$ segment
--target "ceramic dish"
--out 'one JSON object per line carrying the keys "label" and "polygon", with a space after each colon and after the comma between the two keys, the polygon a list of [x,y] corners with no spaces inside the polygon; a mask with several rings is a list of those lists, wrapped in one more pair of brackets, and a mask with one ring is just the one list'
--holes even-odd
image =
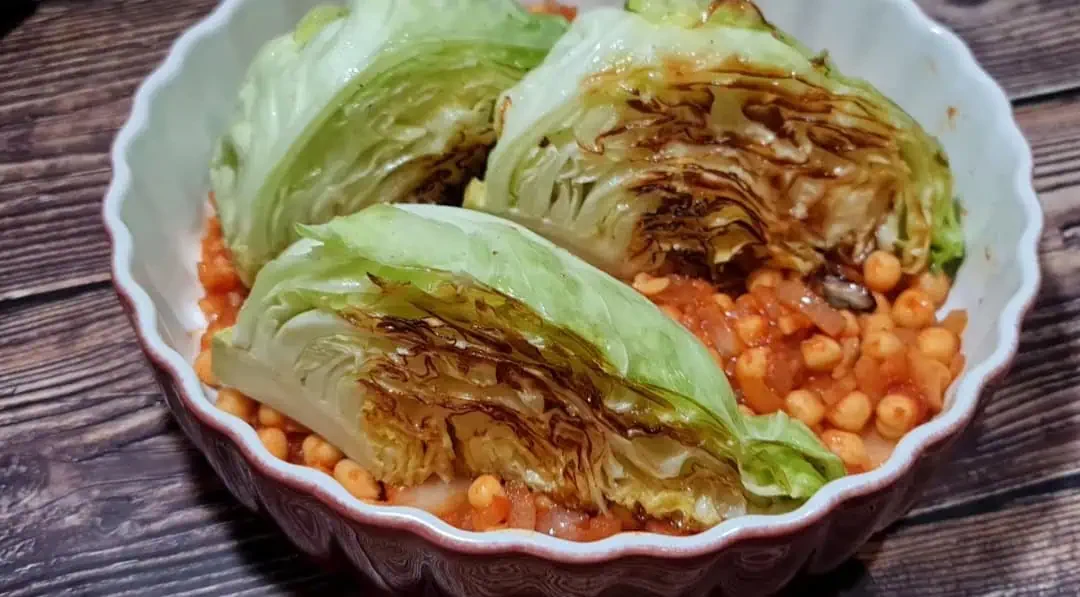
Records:
{"label": "ceramic dish", "polygon": [[[965,233],[970,255],[960,272],[946,308],[967,308],[971,323],[963,339],[969,366],[952,389],[946,412],[905,436],[888,462],[876,470],[830,483],[797,511],[777,516],[745,516],[689,538],[626,532],[595,543],[573,543],[531,532],[503,531],[480,534],[463,532],[419,510],[366,505],[355,499],[327,475],[275,459],[260,444],[252,427],[216,409],[191,368],[203,322],[197,304],[201,291],[194,269],[206,214],[207,166],[215,139],[225,126],[241,79],[253,54],[266,40],[288,30],[317,0],[228,0],[179,39],[164,62],[138,90],[130,118],[117,137],[112,154],[114,176],[104,204],[105,223],[113,242],[112,275],[144,347],[155,365],[172,411],[236,497],[250,508],[265,510],[303,551],[322,557],[339,551],[381,589],[400,590],[431,581],[452,595],[607,594],[625,590],[671,595],[721,588],[726,595],[754,595],[775,592],[801,570],[825,571],[848,559],[870,535],[892,523],[911,506],[933,472],[972,417],[982,389],[1004,370],[1017,349],[1020,322],[1038,287],[1037,245],[1043,217],[1031,185],[1032,155],[1014,121],[1006,95],[979,67],[962,42],[926,17],[914,2],[903,0],[759,0],[767,16],[812,48],[827,48],[843,71],[870,80],[944,141],[966,209]],[[619,2],[581,1],[582,8]]]}

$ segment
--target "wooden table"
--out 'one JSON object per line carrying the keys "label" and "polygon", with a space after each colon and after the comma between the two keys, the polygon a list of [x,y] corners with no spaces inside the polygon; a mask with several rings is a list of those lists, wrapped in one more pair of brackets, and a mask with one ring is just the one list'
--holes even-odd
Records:
{"label": "wooden table", "polygon": [[[111,287],[108,246],[99,217],[101,199],[111,174],[106,150],[127,115],[133,90],[164,55],[173,38],[211,9],[213,0],[58,0],[52,1],[4,0],[0,14],[0,61],[0,595],[307,595],[363,594],[366,588],[349,575],[325,572],[297,553],[271,523],[236,503],[175,425]],[[1075,0],[920,0],[929,11],[960,33],[1015,100],[1017,118],[1033,145],[1037,162],[1035,181],[1049,218],[1042,254],[1045,277],[1041,297],[1026,323],[1020,355],[1009,378],[985,399],[985,407],[948,467],[910,516],[868,544],[855,559],[828,576],[800,580],[793,595],[1074,595],[1080,592],[1080,272],[1080,4]]]}

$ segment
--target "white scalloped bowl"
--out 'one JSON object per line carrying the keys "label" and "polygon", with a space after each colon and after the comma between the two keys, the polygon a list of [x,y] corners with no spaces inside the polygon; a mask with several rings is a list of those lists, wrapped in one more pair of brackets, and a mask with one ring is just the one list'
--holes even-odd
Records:
{"label": "white scalloped bowl", "polygon": [[[971,322],[963,340],[969,366],[952,391],[946,412],[904,437],[889,461],[875,471],[831,482],[799,510],[780,516],[751,516],[730,520],[703,534],[682,538],[628,532],[596,543],[573,543],[531,532],[507,531],[479,534],[460,531],[419,510],[363,505],[327,475],[277,460],[264,449],[250,426],[214,408],[191,366],[203,320],[196,305],[201,292],[194,269],[206,210],[207,166],[215,140],[224,129],[247,64],[264,41],[288,30],[318,0],[226,0],[208,17],[185,33],[136,95],[132,114],[115,141],[112,156],[114,175],[104,206],[105,223],[113,241],[113,278],[146,351],[156,366],[171,409],[235,495],[249,507],[265,509],[302,550],[321,557],[340,552],[382,589],[401,590],[432,581],[452,595],[500,595],[524,591],[546,595],[597,594],[626,590],[672,595],[721,587],[727,595],[755,595],[775,592],[801,570],[825,571],[848,559],[869,536],[896,520],[911,506],[932,471],[973,416],[980,393],[990,380],[1002,374],[1016,351],[1021,320],[1040,282],[1037,246],[1044,218],[1031,185],[1032,159],[1003,92],[977,64],[962,42],[925,16],[913,2],[900,0],[759,0],[768,17],[813,48],[828,49],[843,72],[868,79],[905,108],[945,144],[968,215],[964,223],[969,253],[946,308],[967,308]],[[582,7],[621,2],[585,0]]]}

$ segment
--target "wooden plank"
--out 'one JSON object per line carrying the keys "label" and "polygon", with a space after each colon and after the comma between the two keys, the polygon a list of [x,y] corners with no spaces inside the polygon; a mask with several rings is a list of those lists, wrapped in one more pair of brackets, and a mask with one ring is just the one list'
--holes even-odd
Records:
{"label": "wooden plank", "polygon": [[1048,221],[1052,223],[1063,217],[1070,218],[1066,208],[1069,204],[1067,198],[1071,193],[1067,188],[1080,186],[1080,94],[1069,97],[1023,106],[1015,111],[1017,120],[1030,143],[1035,161],[1034,181],[1037,190],[1041,193]]}
{"label": "wooden plank", "polygon": [[966,41],[981,63],[1003,86],[1014,99],[1028,98],[1075,88],[1080,82],[1080,16],[1075,0],[985,0],[981,1],[933,0],[916,0],[928,13],[953,30]]}
{"label": "wooden plank", "polygon": [[1080,582],[1080,564],[1075,555],[1080,546],[1080,487],[1057,493],[1027,497],[1000,504],[993,512],[929,524],[917,522],[900,524],[889,532],[870,541],[855,558],[832,573],[819,578],[806,578],[796,581],[784,595],[792,597],[806,595],[867,596],[917,595],[923,597],[987,595],[1030,596],[1072,596]]}
{"label": "wooden plank", "polygon": [[165,408],[154,379],[110,287],[99,287],[60,301],[19,306],[6,312],[0,323],[0,488],[0,594],[12,597],[72,592],[82,595],[294,594],[298,590],[329,591],[355,585],[351,580],[323,572],[295,550],[275,527],[234,500],[186,438]]}
{"label": "wooden plank", "polygon": [[[103,0],[91,3],[66,1],[42,3],[36,14],[0,42],[0,252],[6,256],[0,280],[0,301],[107,280],[108,245],[99,220],[100,201],[110,178],[107,150],[116,131],[128,114],[131,92],[159,61],[179,32],[212,9],[214,0]],[[1074,0],[998,0],[982,3],[921,0],[928,11],[959,31],[970,42],[981,59],[1017,98],[1080,85],[1080,61],[1068,59],[1080,53],[1080,11],[1074,10]],[[1077,145],[1062,141],[1063,145],[1048,148],[1050,161],[1075,154]],[[1064,176],[1080,176],[1071,161]],[[1065,140],[1065,131],[1050,131]],[[1080,128],[1070,132],[1077,139]]]}
{"label": "wooden plank", "polygon": [[1065,492],[1021,498],[985,515],[945,521],[938,524],[901,525],[891,534],[870,543],[860,554],[860,559],[874,561],[882,557],[882,575],[871,569],[883,594],[904,594],[905,586],[927,585],[918,595],[962,595],[987,594],[997,590],[998,594],[1061,595],[1074,594],[1075,588],[1080,585],[1080,563],[1075,556],[1080,544],[1080,491],[1075,487]]}
{"label": "wooden plank", "polygon": [[0,300],[68,288],[108,279],[108,244],[100,220],[100,204],[111,174],[107,152],[116,131],[126,119],[132,94],[139,83],[164,56],[170,44],[183,30],[215,6],[214,0],[108,0],[96,2],[51,2],[41,4],[33,16],[0,41],[0,253],[6,257],[0,278]]}

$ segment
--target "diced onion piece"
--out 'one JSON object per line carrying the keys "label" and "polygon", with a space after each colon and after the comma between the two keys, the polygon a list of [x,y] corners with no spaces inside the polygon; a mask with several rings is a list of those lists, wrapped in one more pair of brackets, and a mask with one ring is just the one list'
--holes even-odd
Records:
{"label": "diced onion piece", "polygon": [[536,531],[541,533],[560,538],[574,541],[579,540],[582,533],[581,525],[585,524],[588,518],[586,514],[561,507],[557,505],[549,509],[541,509],[537,510]]}
{"label": "diced onion piece", "polygon": [[855,314],[847,310],[845,310],[840,312],[845,321],[845,328],[843,334],[846,337],[856,337],[860,336],[860,332],[859,321]]}
{"label": "diced onion piece", "polygon": [[860,340],[856,337],[846,337],[841,341],[841,345],[843,352],[843,357],[839,365],[833,370],[832,375],[834,379],[839,379],[849,374],[858,358],[860,351]]}
{"label": "diced onion piece", "polygon": [[633,281],[632,287],[642,294],[648,297],[654,297],[664,292],[671,284],[671,279],[667,277],[653,277],[646,273],[642,272],[637,275]]}
{"label": "diced onion piece", "polygon": [[911,349],[908,353],[911,375],[912,380],[921,393],[931,411],[935,413],[943,411],[945,393],[953,378],[949,367],[940,362],[923,355],[916,349]]}
{"label": "diced onion piece", "polygon": [[771,320],[776,321],[781,317],[787,314],[786,310],[779,301],[775,292],[775,284],[770,286],[762,286],[752,289],[753,294],[760,304],[765,312]]}
{"label": "diced onion piece", "polygon": [[873,294],[875,302],[875,309],[874,313],[889,316],[891,319],[892,310],[892,306],[889,302],[888,298],[883,294],[878,291]]}
{"label": "diced onion piece", "polygon": [[917,344],[918,330],[907,328],[896,328],[892,332],[900,341],[905,346],[914,346]]}
{"label": "diced onion piece", "polygon": [[840,379],[835,380],[820,391],[821,396],[826,405],[831,407],[837,403],[852,392],[856,390],[858,385],[853,375],[848,375]]}
{"label": "diced onion piece", "polygon": [[801,313],[811,320],[816,326],[830,336],[839,337],[847,326],[842,314],[830,306],[820,297],[811,292],[805,285],[800,282],[792,280],[785,280],[776,286],[776,295],[781,303]]}
{"label": "diced onion piece", "polygon": [[802,356],[799,351],[780,346],[776,346],[770,357],[766,377],[766,383],[778,396],[785,396],[795,388],[796,381],[800,378],[803,370]]}
{"label": "diced onion piece", "polygon": [[720,293],[713,295],[712,299],[714,303],[726,312],[733,310],[735,306],[734,300],[728,295],[724,293]]}
{"label": "diced onion piece", "polygon": [[387,498],[390,505],[407,506],[418,508],[439,516],[444,516],[468,504],[468,492],[471,482],[467,479],[458,479],[448,482],[437,479],[433,479],[417,486],[393,490],[387,489]]}
{"label": "diced onion piece", "polygon": [[945,328],[951,331],[961,338],[968,324],[968,316],[966,311],[957,310],[949,312],[947,316],[943,319],[940,325]]}
{"label": "diced onion piece", "polygon": [[869,355],[864,355],[857,360],[854,367],[854,375],[858,389],[868,395],[874,401],[880,400],[886,393],[888,381],[882,377],[880,370],[879,361]]}
{"label": "diced onion piece", "polygon": [[511,483],[506,491],[510,506],[510,510],[507,519],[507,528],[535,530],[537,522],[537,509],[533,495],[525,486],[519,483]]}
{"label": "diced onion piece", "polygon": [[910,353],[916,350],[912,347],[907,353],[903,352],[891,355],[887,358],[881,360],[879,370],[881,377],[885,380],[888,385],[900,384],[907,380],[909,373],[909,357]]}
{"label": "diced onion piece", "polygon": [[783,398],[772,390],[763,379],[749,378],[739,379],[744,401],[757,414],[770,414],[782,409],[783,404]]}
{"label": "diced onion piece", "polygon": [[622,525],[619,519],[610,515],[601,515],[590,518],[585,525],[581,528],[578,541],[598,541],[614,535],[622,531]]}
{"label": "diced onion piece", "polygon": [[875,430],[863,436],[863,440],[865,449],[869,462],[871,468],[876,468],[882,465],[891,455],[895,447],[895,443],[885,439],[879,435]]}
{"label": "diced onion piece", "polygon": [[752,410],[760,414],[769,414],[782,408],[782,397],[771,388],[766,380],[771,368],[770,361],[776,360],[766,348],[754,348],[742,354],[736,365],[735,376],[743,395],[743,399]]}
{"label": "diced onion piece", "polygon": [[728,322],[724,319],[712,320],[711,318],[707,324],[710,337],[715,348],[721,356],[729,358],[737,356],[745,350],[745,345]]}
{"label": "diced onion piece", "polygon": [[753,294],[743,294],[736,298],[736,316],[742,316],[758,314],[759,315],[763,313],[762,306]]}

